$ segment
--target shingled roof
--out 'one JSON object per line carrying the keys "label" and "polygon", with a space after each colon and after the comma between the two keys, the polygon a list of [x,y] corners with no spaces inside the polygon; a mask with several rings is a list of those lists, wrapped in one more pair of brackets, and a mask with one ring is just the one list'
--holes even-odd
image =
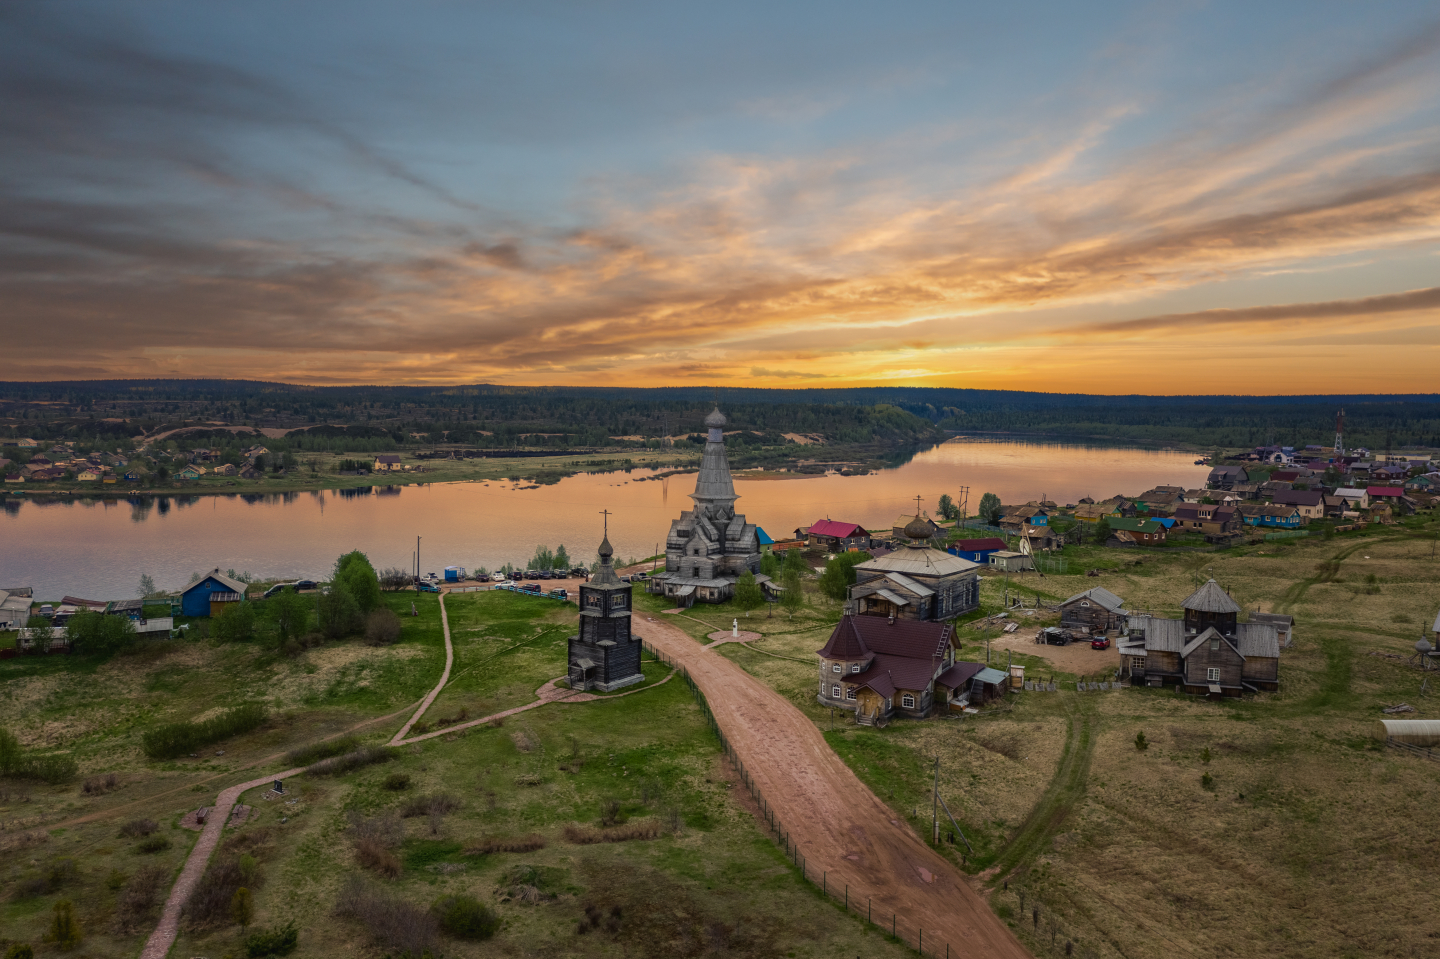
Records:
{"label": "shingled roof", "polygon": [[951,636],[952,628],[949,623],[927,621],[895,620],[874,616],[845,615],[838,623],[826,644],[817,654],[827,659],[859,659],[871,653],[923,660],[928,664],[934,657],[943,655]]}
{"label": "shingled roof", "polygon": [[1240,613],[1240,607],[1213,578],[1184,600],[1181,605],[1188,610],[1211,613]]}

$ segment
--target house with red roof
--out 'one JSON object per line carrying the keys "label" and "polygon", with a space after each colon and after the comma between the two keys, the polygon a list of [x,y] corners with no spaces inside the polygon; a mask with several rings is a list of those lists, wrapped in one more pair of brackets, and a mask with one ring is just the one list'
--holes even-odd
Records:
{"label": "house with red roof", "polygon": [[867,530],[857,524],[831,520],[827,518],[816,522],[806,529],[797,531],[797,538],[801,538],[801,534],[810,547],[824,549],[830,552],[844,552],[853,549],[868,549],[870,545],[870,535]]}
{"label": "house with red roof", "polygon": [[824,647],[817,651],[819,659],[819,701],[822,705],[854,710],[859,724],[880,725],[897,715],[922,719],[964,694],[984,665],[956,662],[957,641],[952,624],[939,621],[922,621],[853,614],[853,606],[849,605]]}

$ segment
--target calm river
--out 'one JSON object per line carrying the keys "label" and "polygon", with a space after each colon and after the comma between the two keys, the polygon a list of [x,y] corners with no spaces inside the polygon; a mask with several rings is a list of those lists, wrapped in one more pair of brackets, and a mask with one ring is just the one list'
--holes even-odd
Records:
{"label": "calm river", "polygon": [[[95,497],[50,503],[9,501],[0,516],[0,587],[34,586],[37,598],[56,599],[66,594],[99,600],[134,597],[141,574],[150,574],[161,588],[179,588],[193,572],[217,567],[269,578],[326,577],[337,555],[358,547],[378,566],[410,568],[416,535],[420,537],[422,571],[438,571],[451,564],[473,569],[527,561],[537,544],[565,545],[572,555],[592,560],[601,535],[601,509],[610,510],[610,537],[619,558],[652,555],[693,488],[694,474],[644,481],[649,471],[576,476],[534,490],[510,482],[467,483],[253,496],[204,496],[163,500]],[[1156,485],[1202,486],[1208,470],[1183,453],[958,438],[920,453],[903,466],[860,477],[832,475],[737,481],[738,509],[777,539],[825,517],[887,530],[901,512],[913,512],[917,494],[932,512],[940,495],[968,485],[972,514],[983,492],[995,492],[1006,505],[1046,497],[1060,503],[1141,492]]]}

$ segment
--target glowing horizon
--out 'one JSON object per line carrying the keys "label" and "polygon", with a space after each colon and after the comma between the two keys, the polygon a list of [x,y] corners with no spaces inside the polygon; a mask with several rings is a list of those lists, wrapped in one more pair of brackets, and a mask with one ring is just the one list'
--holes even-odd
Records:
{"label": "glowing horizon", "polygon": [[705,15],[669,7],[408,10],[380,5],[74,4],[0,11],[0,158],[0,298],[11,350],[0,380],[216,377],[321,385],[935,386],[1101,394],[1433,393],[1440,343],[1440,20],[1426,3],[1388,5],[1384,22],[1354,4],[1050,7],[1043,12],[932,7],[735,7]]}

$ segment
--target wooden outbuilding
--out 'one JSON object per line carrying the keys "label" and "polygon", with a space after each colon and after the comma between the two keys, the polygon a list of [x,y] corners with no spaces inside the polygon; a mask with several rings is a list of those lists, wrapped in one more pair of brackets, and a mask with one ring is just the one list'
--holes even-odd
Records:
{"label": "wooden outbuilding", "polygon": [[1062,627],[1072,628],[1081,627],[1100,632],[1122,628],[1130,615],[1124,608],[1124,599],[1102,587],[1093,587],[1071,597],[1060,604]]}

